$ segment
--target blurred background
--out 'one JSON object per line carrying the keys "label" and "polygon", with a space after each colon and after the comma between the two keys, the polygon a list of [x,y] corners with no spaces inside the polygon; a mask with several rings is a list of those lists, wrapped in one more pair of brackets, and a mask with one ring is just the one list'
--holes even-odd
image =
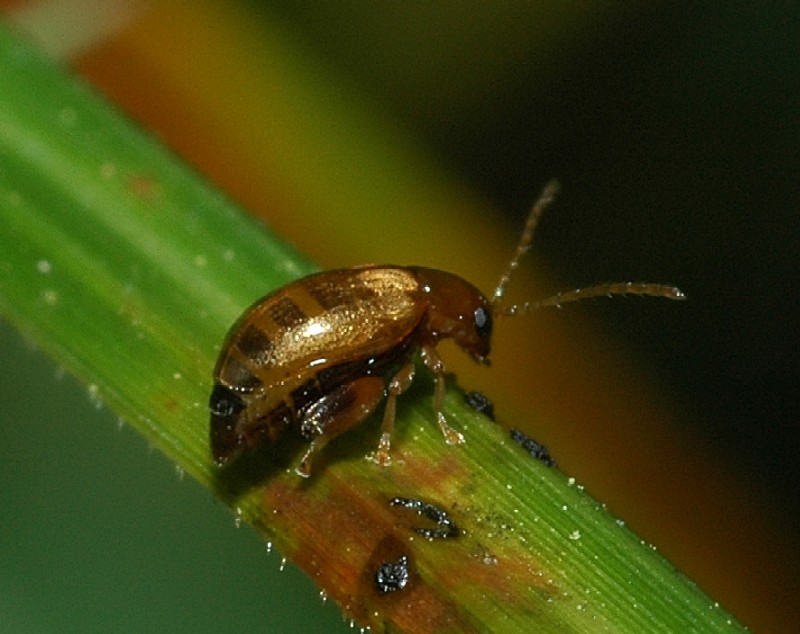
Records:
{"label": "blurred background", "polygon": [[[526,429],[550,448],[559,466],[755,632],[790,632],[799,620],[800,396],[799,278],[800,8],[796,4],[700,3],[378,3],[252,2],[0,2],[5,17],[102,92],[235,199],[325,267],[380,261],[431,265],[460,273],[489,292],[510,253],[530,204],[549,177],[559,177],[564,192],[540,224],[532,258],[509,292],[517,302],[580,285],[619,279],[676,283],[690,296],[685,304],[633,299],[601,300],[499,324],[492,371],[470,367],[448,351],[447,358],[465,388],[482,390],[495,400],[500,420]],[[107,411],[96,411],[85,391],[4,325],[0,328],[5,370],[0,371],[0,509],[0,630],[19,632],[87,631],[304,631],[321,622],[330,631],[350,629],[305,579],[268,551],[253,530],[235,529],[231,513],[164,460]]]}

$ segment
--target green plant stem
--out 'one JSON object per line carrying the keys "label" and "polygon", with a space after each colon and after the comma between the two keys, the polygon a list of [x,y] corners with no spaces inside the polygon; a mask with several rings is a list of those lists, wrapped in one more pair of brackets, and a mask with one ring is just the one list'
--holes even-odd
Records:
{"label": "green plant stem", "polygon": [[[313,578],[353,618],[376,631],[709,632],[741,630],[734,620],[564,475],[527,456],[500,427],[468,408],[452,385],[445,400],[448,417],[468,437],[465,447],[447,447],[433,423],[430,380],[420,379],[401,403],[392,468],[382,469],[363,458],[377,440],[376,420],[348,434],[327,447],[310,481],[300,481],[292,471],[298,448],[289,445],[246,458],[223,474],[213,467],[208,450],[206,405],[214,362],[225,332],[244,307],[268,291],[314,269],[312,265],[239,210],[93,94],[0,27],[0,312],[90,387],[92,393],[129,422],[188,473],[225,500]],[[445,511],[460,531],[451,539],[425,538],[413,530],[431,522],[389,502],[396,497],[419,499]],[[377,569],[404,556],[409,560],[409,586],[397,592],[381,593],[374,582]]]}

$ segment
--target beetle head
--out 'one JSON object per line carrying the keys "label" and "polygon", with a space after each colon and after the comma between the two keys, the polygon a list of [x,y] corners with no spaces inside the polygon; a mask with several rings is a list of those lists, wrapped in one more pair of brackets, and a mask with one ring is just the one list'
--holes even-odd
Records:
{"label": "beetle head", "polygon": [[488,356],[490,352],[493,321],[491,304],[479,290],[459,276],[439,270],[420,267],[411,267],[418,277],[421,291],[428,306],[426,330],[428,335],[435,341],[450,337],[466,352],[479,362],[488,365]]}

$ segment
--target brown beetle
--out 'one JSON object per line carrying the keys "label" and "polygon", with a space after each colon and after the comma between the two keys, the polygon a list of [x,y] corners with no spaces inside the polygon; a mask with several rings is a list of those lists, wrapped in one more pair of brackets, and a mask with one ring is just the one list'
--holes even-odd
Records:
{"label": "brown beetle", "polygon": [[596,296],[633,294],[685,299],[677,287],[646,283],[614,283],[573,290],[536,302],[504,307],[501,302],[509,279],[529,246],[539,217],[558,191],[556,181],[549,183],[533,207],[516,250],[491,299],[459,276],[439,270],[413,266],[374,265],[322,272],[297,280],[271,293],[249,308],[230,330],[213,373],[215,382],[210,398],[210,437],[212,454],[218,465],[224,465],[244,450],[277,439],[289,428],[310,442],[295,472],[308,478],[312,455],[331,439],[363,421],[386,398],[380,440],[373,460],[384,466],[390,465],[390,441],[394,424],[397,397],[410,386],[416,369],[412,358],[416,352],[435,378],[433,406],[438,424],[448,445],[464,443],[463,435],[449,426],[442,411],[445,385],[445,366],[435,348],[440,340],[450,337],[479,363],[488,363],[493,317],[511,316]]}

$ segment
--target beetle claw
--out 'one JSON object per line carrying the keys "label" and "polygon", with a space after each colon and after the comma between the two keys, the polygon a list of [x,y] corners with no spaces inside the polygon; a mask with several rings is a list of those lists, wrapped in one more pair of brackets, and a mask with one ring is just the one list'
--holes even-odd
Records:
{"label": "beetle claw", "polygon": [[315,443],[312,441],[299,463],[295,468],[295,473],[299,476],[305,478],[309,478],[311,474],[310,463],[311,465],[311,456],[315,449]]}
{"label": "beetle claw", "polygon": [[381,435],[376,453],[371,456],[371,460],[382,467],[387,467],[391,466],[392,462],[390,451],[391,435],[387,432],[381,433]]}
{"label": "beetle claw", "polygon": [[437,412],[437,422],[447,444],[450,445],[459,445],[465,443],[465,439],[463,435],[448,425],[444,416],[441,412]]}

